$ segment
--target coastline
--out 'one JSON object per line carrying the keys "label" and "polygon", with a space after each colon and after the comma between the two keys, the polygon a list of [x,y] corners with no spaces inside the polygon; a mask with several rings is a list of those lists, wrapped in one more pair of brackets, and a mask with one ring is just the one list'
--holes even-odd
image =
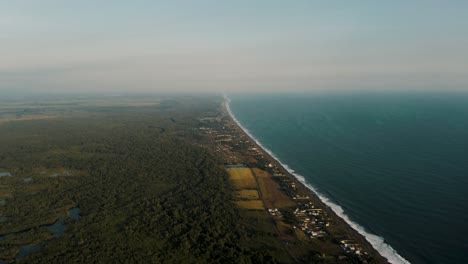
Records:
{"label": "coastline", "polygon": [[265,157],[284,172],[283,173],[293,181],[312,199],[326,209],[329,214],[333,215],[336,220],[343,226],[350,235],[365,247],[367,251],[371,253],[373,257],[379,261],[379,263],[400,263],[405,264],[410,263],[396,252],[390,245],[386,244],[383,238],[368,232],[360,225],[352,221],[345,213],[341,206],[334,203],[328,198],[320,193],[310,184],[306,180],[303,176],[298,174],[286,164],[282,163],[280,159],[270,150],[264,147],[259,140],[254,137],[247,129],[245,129],[232,112],[229,105],[230,99],[224,95],[223,108],[234,124],[235,123],[240,132],[244,134],[252,143],[258,147]]}

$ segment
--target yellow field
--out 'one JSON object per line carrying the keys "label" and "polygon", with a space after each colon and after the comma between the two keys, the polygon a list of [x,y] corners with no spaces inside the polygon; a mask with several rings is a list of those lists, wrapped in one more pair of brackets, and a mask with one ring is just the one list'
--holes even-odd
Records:
{"label": "yellow field", "polygon": [[248,178],[253,178],[253,176],[250,168],[228,168],[227,171],[231,180],[240,180]]}
{"label": "yellow field", "polygon": [[261,200],[250,200],[248,201],[235,201],[235,204],[240,207],[246,209],[262,210],[264,209],[263,204]]}
{"label": "yellow field", "polygon": [[259,199],[259,195],[257,190],[238,190],[240,191],[235,191],[235,197],[241,199],[248,199],[250,200],[255,199]]}
{"label": "yellow field", "polygon": [[233,184],[236,189],[252,189],[257,187],[256,181],[254,176],[252,173],[251,169],[247,168],[228,168],[227,171],[229,175],[229,178]]}
{"label": "yellow field", "polygon": [[234,197],[238,199],[243,199],[240,201],[234,201],[239,207],[247,209],[263,209],[263,201],[268,208],[282,208],[296,205],[286,194],[281,191],[279,186],[268,172],[257,168],[229,168],[227,171],[231,182],[236,190],[234,193]]}

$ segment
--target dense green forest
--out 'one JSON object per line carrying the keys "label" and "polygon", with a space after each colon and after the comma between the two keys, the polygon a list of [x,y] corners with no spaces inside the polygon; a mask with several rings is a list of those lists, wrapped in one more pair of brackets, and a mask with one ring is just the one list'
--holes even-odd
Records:
{"label": "dense green forest", "polygon": [[[10,172],[12,176],[0,177],[0,198],[3,203],[0,207],[0,259],[9,263],[135,263],[269,263],[291,261],[279,245],[258,241],[274,234],[260,234],[241,218],[238,210],[231,201],[231,188],[220,160],[200,144],[201,136],[198,131],[200,117],[215,115],[221,98],[203,97],[154,98],[155,103],[136,104],[127,102],[109,103],[104,99],[75,101],[66,99],[38,102],[32,100],[28,106],[7,102],[1,104],[0,115],[16,115],[18,120],[10,120],[0,123],[0,172]],[[49,226],[62,218],[65,229],[61,235],[51,233]],[[19,118],[25,111],[34,116],[48,115],[54,118],[30,118],[26,121]],[[79,208],[79,220],[71,219],[67,213],[70,208]],[[37,247],[26,254],[19,254],[24,245]],[[153,100],[145,97],[146,102]]]}

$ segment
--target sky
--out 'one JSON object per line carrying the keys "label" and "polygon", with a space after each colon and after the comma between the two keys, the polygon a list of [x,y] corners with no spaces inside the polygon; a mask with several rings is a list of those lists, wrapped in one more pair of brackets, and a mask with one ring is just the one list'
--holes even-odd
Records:
{"label": "sky", "polygon": [[168,1],[146,0],[82,0],[78,1],[54,0],[0,0],[0,92],[109,92],[206,91],[228,92],[241,91],[288,91],[350,89],[447,89],[468,90],[468,1],[461,0],[431,1],[373,1],[255,0],[234,0],[230,1],[208,0],[174,0]]}

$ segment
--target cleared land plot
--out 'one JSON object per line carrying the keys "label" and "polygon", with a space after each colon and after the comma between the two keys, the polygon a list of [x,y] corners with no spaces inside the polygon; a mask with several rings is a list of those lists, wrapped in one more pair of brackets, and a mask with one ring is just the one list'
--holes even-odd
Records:
{"label": "cleared land plot", "polygon": [[265,178],[270,176],[270,175],[267,171],[257,168],[252,168],[253,173],[258,177],[261,178]]}
{"label": "cleared land plot", "polygon": [[[290,256],[281,250],[284,249],[284,245],[282,241],[276,237],[277,231],[274,224],[271,220],[270,215],[264,210],[241,210],[240,213],[242,219],[244,219],[245,225],[247,230],[257,230],[248,240],[242,241],[242,245],[248,245],[257,248],[261,250],[265,248],[275,248],[276,257],[279,259],[278,263],[296,263],[287,258]],[[307,253],[308,251],[304,251]]]}
{"label": "cleared land plot", "polygon": [[259,195],[257,190],[238,190],[240,191],[235,191],[235,197],[241,199],[254,200],[259,199]]}
{"label": "cleared land plot", "polygon": [[262,210],[264,210],[263,204],[261,200],[249,200],[247,201],[235,201],[234,203],[239,207],[245,209]]}
{"label": "cleared land plot", "polygon": [[273,180],[272,176],[258,176],[257,171],[256,173],[257,177],[260,191],[261,191],[263,199],[265,203],[268,208],[283,208],[293,206],[296,204],[283,192],[282,192],[277,182]]}
{"label": "cleared land plot", "polygon": [[277,227],[280,234],[281,239],[284,240],[288,240],[292,241],[296,240],[295,236],[294,235],[294,231],[291,227],[291,226],[287,224],[280,220],[279,220],[275,223]]}
{"label": "cleared land plot", "polygon": [[227,171],[229,175],[229,178],[236,189],[253,189],[257,187],[256,181],[254,176],[250,168],[228,168]]}

